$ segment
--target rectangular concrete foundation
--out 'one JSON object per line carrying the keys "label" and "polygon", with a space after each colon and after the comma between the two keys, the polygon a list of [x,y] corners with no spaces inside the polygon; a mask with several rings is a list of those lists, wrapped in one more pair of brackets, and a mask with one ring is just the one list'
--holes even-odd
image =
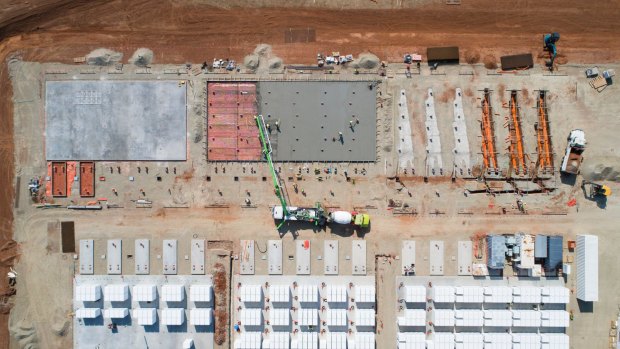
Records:
{"label": "rectangular concrete foundation", "polygon": [[46,85],[45,111],[46,115],[46,159],[51,160],[81,160],[126,161],[139,160],[163,161],[186,160],[187,155],[186,130],[186,86],[175,81],[47,81]]}
{"label": "rectangular concrete foundation", "polygon": [[292,81],[282,82],[270,81],[268,82],[259,82],[259,112],[265,119],[265,123],[269,125],[269,136],[274,152],[273,157],[275,161],[314,161],[355,162],[376,161],[376,93],[374,88],[369,88],[373,82],[365,81]]}
{"label": "rectangular concrete foundation", "polygon": [[148,275],[150,272],[150,240],[146,239],[135,239],[135,274],[140,275]]}

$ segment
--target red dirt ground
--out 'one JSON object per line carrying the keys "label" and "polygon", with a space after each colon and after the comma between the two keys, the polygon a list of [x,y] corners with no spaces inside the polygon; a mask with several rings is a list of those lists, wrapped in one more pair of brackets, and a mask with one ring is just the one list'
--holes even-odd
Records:
{"label": "red dirt ground", "polygon": [[[409,9],[382,10],[378,9],[346,10],[307,8],[279,8],[221,9],[195,3],[181,4],[177,1],[101,1],[88,1],[73,1],[52,9],[50,4],[39,7],[41,13],[19,14],[7,27],[0,23],[0,60],[4,61],[9,54],[19,52],[25,60],[70,63],[74,57],[84,55],[95,48],[106,47],[123,52],[127,58],[138,47],[148,47],[155,52],[155,63],[178,63],[210,61],[214,57],[235,59],[239,61],[259,43],[272,44],[273,52],[289,63],[314,63],[317,52],[339,51],[345,54],[369,51],[388,61],[400,61],[403,53],[416,51],[423,54],[428,46],[458,45],[462,52],[482,57],[529,52],[542,57],[541,34],[556,30],[563,35],[558,45],[562,63],[602,63],[620,61],[620,46],[614,43],[620,31],[620,2],[616,0],[601,0],[586,2],[575,0],[532,1],[463,0],[461,6],[446,6],[443,2]],[[6,63],[0,69],[0,162],[0,247],[12,239],[13,179],[13,138],[12,93]],[[285,44],[285,31],[289,28],[309,28],[316,29],[316,42]],[[0,250],[0,297],[7,289],[5,274],[18,247]],[[0,314],[0,348],[8,348],[7,315]]]}

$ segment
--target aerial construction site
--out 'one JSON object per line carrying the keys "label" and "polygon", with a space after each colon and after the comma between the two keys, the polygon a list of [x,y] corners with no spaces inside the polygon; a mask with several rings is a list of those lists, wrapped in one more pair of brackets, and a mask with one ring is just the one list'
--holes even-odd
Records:
{"label": "aerial construction site", "polygon": [[576,1],[502,3],[488,0],[384,1],[163,1],[159,2],[43,0],[8,4],[0,14],[2,183],[0,257],[0,348],[241,348],[558,349],[619,347],[620,272],[614,267],[618,257],[617,228],[620,206],[614,193],[620,180],[618,146],[620,103],[615,73],[620,67],[620,48],[612,44],[620,31],[620,4],[607,0],[586,5]]}

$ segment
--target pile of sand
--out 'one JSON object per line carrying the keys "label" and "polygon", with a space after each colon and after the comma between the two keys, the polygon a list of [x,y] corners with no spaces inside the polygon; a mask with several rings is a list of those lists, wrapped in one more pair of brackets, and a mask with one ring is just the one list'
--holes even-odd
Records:
{"label": "pile of sand", "polygon": [[247,55],[244,59],[244,65],[247,70],[260,73],[270,71],[277,71],[283,69],[283,60],[279,57],[275,56],[272,52],[271,46],[267,44],[259,44],[251,54]]}
{"label": "pile of sand", "polygon": [[608,157],[588,157],[582,165],[581,174],[584,179],[591,181],[609,181],[620,182],[620,163],[620,159]]}
{"label": "pile of sand", "polygon": [[375,55],[371,53],[361,53],[358,58],[351,63],[351,65],[355,68],[369,69],[373,69],[379,66],[380,62],[380,59]]}
{"label": "pile of sand", "polygon": [[131,64],[134,64],[138,66],[147,66],[151,64],[154,56],[153,51],[147,48],[138,48],[134,53],[128,62]]}
{"label": "pile of sand", "polygon": [[38,340],[35,328],[32,324],[26,324],[23,319],[16,324],[9,328],[10,333],[13,339],[16,340],[17,346],[22,349],[38,349],[39,347]]}
{"label": "pile of sand", "polygon": [[123,55],[122,53],[103,48],[99,48],[91,52],[85,57],[87,64],[92,65],[110,65],[114,64],[118,62],[122,59]]}

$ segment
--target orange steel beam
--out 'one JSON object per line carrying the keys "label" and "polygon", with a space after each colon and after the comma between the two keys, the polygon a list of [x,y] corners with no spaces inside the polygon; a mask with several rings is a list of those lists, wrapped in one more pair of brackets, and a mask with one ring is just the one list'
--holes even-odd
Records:
{"label": "orange steel beam", "polygon": [[495,153],[494,144],[490,107],[488,97],[489,99],[488,93],[485,92],[485,96],[482,102],[482,106],[483,114],[482,123],[483,139],[482,146],[484,162],[486,168],[497,168],[497,161]]}
{"label": "orange steel beam", "polygon": [[539,126],[538,131],[539,153],[539,167],[541,168],[552,167],[553,165],[551,156],[549,134],[547,126],[548,120],[547,120],[545,100],[544,99],[544,95],[540,93],[539,98],[539,111]]}
{"label": "orange steel beam", "polygon": [[[520,172],[525,174],[527,171],[525,164],[525,160],[524,149],[522,139],[522,134],[520,122],[517,107],[516,92],[511,93],[511,114],[514,132],[514,136],[516,139],[516,151],[517,159],[513,159],[513,164]],[[518,159],[518,168],[516,163]]]}

